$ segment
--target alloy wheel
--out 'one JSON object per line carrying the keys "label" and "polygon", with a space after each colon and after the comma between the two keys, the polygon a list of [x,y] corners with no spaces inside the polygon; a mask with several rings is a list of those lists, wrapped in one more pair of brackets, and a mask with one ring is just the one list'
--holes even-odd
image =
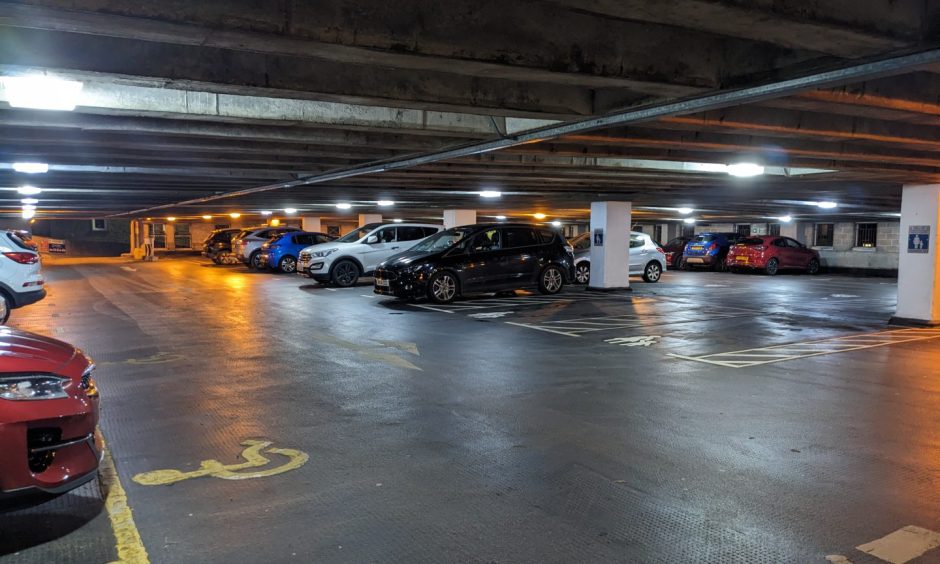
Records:
{"label": "alloy wheel", "polygon": [[336,278],[339,283],[344,286],[349,286],[353,284],[359,276],[355,265],[345,260],[336,266],[335,275]]}
{"label": "alloy wheel", "polygon": [[432,288],[432,292],[434,296],[438,301],[446,303],[453,299],[456,293],[456,283],[453,277],[448,274],[442,274],[433,281]]}
{"label": "alloy wheel", "polygon": [[812,275],[816,275],[819,271],[819,266],[820,268],[819,262],[815,259],[814,259],[810,261],[808,268],[808,273]]}
{"label": "alloy wheel", "polygon": [[777,259],[773,258],[768,261],[765,269],[767,274],[772,276],[776,274],[778,270],[778,263]]}
{"label": "alloy wheel", "polygon": [[589,264],[582,263],[577,266],[575,275],[576,281],[580,284],[588,284],[590,277],[590,268]]}
{"label": "alloy wheel", "polygon": [[561,271],[554,267],[548,267],[543,274],[543,285],[546,290],[551,293],[555,293],[561,289],[563,283]]}
{"label": "alloy wheel", "polygon": [[661,275],[661,270],[660,266],[656,263],[651,263],[647,265],[644,278],[648,282],[656,282],[660,279]]}
{"label": "alloy wheel", "polygon": [[292,257],[284,257],[281,262],[281,270],[286,273],[292,273],[296,271],[296,260]]}
{"label": "alloy wheel", "polygon": [[0,294],[0,325],[4,324],[8,318],[11,312],[8,300],[4,295]]}

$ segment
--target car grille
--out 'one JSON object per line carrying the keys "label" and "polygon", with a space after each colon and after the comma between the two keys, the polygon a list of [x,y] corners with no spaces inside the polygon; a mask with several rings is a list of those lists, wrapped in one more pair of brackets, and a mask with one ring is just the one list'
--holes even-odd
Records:
{"label": "car grille", "polygon": [[311,260],[312,256],[313,255],[309,252],[301,252],[299,256],[299,260],[302,261],[306,262]]}
{"label": "car grille", "polygon": [[398,274],[396,272],[390,271],[383,269],[376,269],[374,273],[374,278],[377,278],[387,280],[395,280],[398,278]]}

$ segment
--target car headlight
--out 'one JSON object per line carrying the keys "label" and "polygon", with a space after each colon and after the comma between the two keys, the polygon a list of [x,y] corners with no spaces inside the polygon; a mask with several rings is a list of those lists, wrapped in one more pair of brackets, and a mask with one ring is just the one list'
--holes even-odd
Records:
{"label": "car headlight", "polygon": [[326,257],[335,252],[339,250],[338,248],[331,248],[333,249],[329,249],[321,251],[316,251],[312,253],[312,256],[320,258],[322,258]]}
{"label": "car headlight", "polygon": [[67,398],[68,394],[64,390],[67,379],[48,375],[30,375],[5,376],[0,377],[0,399],[17,401],[28,400],[42,400]]}

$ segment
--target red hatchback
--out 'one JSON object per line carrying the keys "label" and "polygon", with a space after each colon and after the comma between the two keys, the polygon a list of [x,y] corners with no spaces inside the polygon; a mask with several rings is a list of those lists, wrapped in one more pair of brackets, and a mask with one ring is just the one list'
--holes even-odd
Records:
{"label": "red hatchback", "polygon": [[789,237],[773,236],[757,236],[743,239],[731,247],[726,258],[726,264],[730,270],[736,272],[746,269],[761,269],[769,275],[775,275],[780,269],[797,269],[804,270],[811,274],[818,274],[820,266],[820,261],[818,252]]}
{"label": "red hatchback", "polygon": [[102,452],[102,444],[96,430],[98,418],[98,393],[91,375],[95,365],[81,351],[66,343],[6,327],[0,327],[0,454],[0,498],[31,492],[61,493],[82,485],[95,477]]}

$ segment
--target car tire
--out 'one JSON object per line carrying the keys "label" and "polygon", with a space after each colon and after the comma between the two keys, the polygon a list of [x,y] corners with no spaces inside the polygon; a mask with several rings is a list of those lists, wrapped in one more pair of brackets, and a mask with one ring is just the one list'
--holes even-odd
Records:
{"label": "car tire", "polygon": [[296,273],[297,263],[296,258],[289,256],[284,256],[279,262],[278,267],[280,271],[284,273],[291,274]]}
{"label": "car tire", "polygon": [[215,256],[211,259],[213,263],[217,265],[221,265],[222,263],[221,258],[220,260],[219,256]]}
{"label": "car tire", "polygon": [[254,269],[261,270],[263,266],[261,263],[260,258],[261,254],[260,251],[256,251],[251,254],[248,260],[247,265],[249,269]]}
{"label": "car tire", "polygon": [[692,268],[686,259],[684,257],[680,260],[679,269],[681,270],[686,271],[690,271],[693,269]]}
{"label": "car tire", "polygon": [[9,318],[12,310],[12,300],[4,293],[0,291],[0,325],[4,325]]}
{"label": "car tire", "polygon": [[809,263],[807,269],[808,274],[813,275],[819,274],[820,266],[819,260],[814,258]]}
{"label": "car tire", "polygon": [[345,259],[336,262],[332,267],[330,277],[332,283],[341,287],[350,287],[355,285],[361,275],[357,264],[351,260]]}
{"label": "car tire", "polygon": [[584,261],[575,266],[575,279],[578,284],[585,285],[589,283],[590,279],[590,264],[588,261]]}
{"label": "car tire", "polygon": [[767,275],[772,276],[776,275],[779,269],[779,261],[775,258],[770,258],[767,263],[764,270]]}
{"label": "car tire", "polygon": [[562,290],[564,285],[564,275],[558,267],[553,265],[549,265],[543,269],[539,276],[538,288],[540,293],[547,295],[551,295],[556,294]]}
{"label": "car tire", "polygon": [[645,266],[642,277],[645,282],[650,283],[655,283],[659,281],[662,275],[662,266],[656,261],[651,261]]}
{"label": "car tire", "polygon": [[459,282],[455,275],[448,271],[443,271],[434,274],[428,282],[427,291],[427,295],[430,300],[438,304],[446,304],[452,302],[459,293]]}

